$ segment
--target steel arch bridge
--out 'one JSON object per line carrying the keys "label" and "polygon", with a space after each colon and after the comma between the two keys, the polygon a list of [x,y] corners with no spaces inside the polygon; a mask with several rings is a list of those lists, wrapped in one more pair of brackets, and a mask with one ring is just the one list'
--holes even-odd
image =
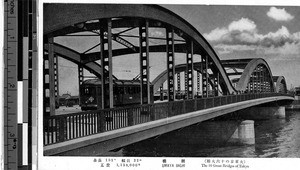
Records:
{"label": "steel arch bridge", "polygon": [[274,76],[272,77],[275,84],[275,92],[280,93],[287,93],[287,88],[286,81],[284,76]]}
{"label": "steel arch bridge", "polygon": [[[241,92],[274,92],[275,88],[275,85],[273,81],[271,69],[270,70],[269,66],[265,60],[261,58],[256,58],[254,59],[249,59],[227,60],[223,60],[222,63],[226,70],[228,71],[227,75],[231,77],[235,77],[232,80],[236,89],[237,90]],[[227,70],[233,70],[230,72]]]}
{"label": "steel arch bridge", "polygon": [[[44,4],[44,81],[44,104],[45,145],[53,144],[80,137],[82,133],[75,130],[76,125],[85,124],[81,129],[86,129],[83,136],[117,129],[203,109],[211,108],[249,100],[268,97],[271,99],[242,105],[239,109],[277,100],[293,100],[282,93],[286,93],[286,83],[283,76],[274,77],[266,61],[260,58],[229,60],[220,60],[215,51],[202,35],[190,24],[175,13],[157,5],[129,5],[107,4]],[[78,85],[82,84],[84,80],[84,69],[95,75],[102,82],[101,91],[97,111],[79,113],[63,116],[55,116],[56,101],[59,96],[58,65],[58,56],[66,59],[78,65]],[[140,106],[134,107],[114,108],[114,92],[113,84],[118,78],[113,75],[113,57],[123,57],[137,53],[140,63],[136,66],[140,71]],[[56,42],[55,37],[85,37],[88,42],[90,36],[99,38],[99,43],[83,52],[79,52]],[[166,66],[164,71],[151,82],[149,65],[151,53],[161,53],[165,56]],[[167,85],[167,104],[152,104],[150,98],[151,90],[150,85],[154,86],[154,92],[163,90],[162,86],[165,81]],[[115,120],[114,114],[122,114],[125,118],[112,127],[108,126],[105,122],[105,118],[110,117]],[[184,82],[185,100],[176,101],[176,90],[181,92],[181,82]],[[187,62],[175,65],[179,57]],[[145,118],[136,118],[143,113],[150,113]],[[59,128],[55,134],[52,127],[54,123]],[[151,34],[156,29],[163,33],[159,35]],[[181,78],[180,72],[184,72],[184,78]],[[108,101],[108,108],[105,108],[105,101]],[[235,110],[229,109],[227,113]],[[60,134],[68,134],[67,137]],[[81,123],[78,119],[83,119]],[[71,132],[66,132],[67,128]],[[204,119],[212,118],[209,116]]]}
{"label": "steel arch bridge", "polygon": [[[159,6],[153,5],[102,5],[92,4],[84,6],[77,4],[46,4],[45,7],[44,17],[45,21],[44,26],[44,40],[49,59],[54,61],[57,54],[62,53],[61,57],[68,56],[63,53],[71,52],[68,59],[89,68],[93,67],[93,72],[99,74],[99,69],[102,74],[112,82],[113,78],[111,68],[112,63],[111,58],[121,55],[139,53],[140,59],[142,95],[149,96],[149,69],[146,64],[149,63],[149,52],[163,52],[167,53],[167,66],[169,74],[168,83],[168,96],[170,101],[174,101],[174,79],[175,75],[174,70],[175,66],[174,62],[175,53],[185,53],[187,62],[187,76],[189,98],[193,98],[193,76],[192,72],[193,68],[193,56],[200,55],[203,63],[202,72],[205,76],[202,79],[204,85],[202,90],[205,96],[207,92],[208,69],[214,74],[214,89],[221,88],[224,94],[231,94],[236,92],[225,72],[218,57],[211,46],[195,28],[176,14]],[[92,32],[94,35],[99,36],[102,52],[87,53],[79,54],[67,48],[63,51],[56,51],[61,49],[59,45],[55,45],[53,41],[53,37],[64,36],[80,32]],[[149,37],[149,30],[152,28],[161,28],[165,30],[165,37]],[[129,37],[125,33],[134,29],[138,32],[137,35],[131,36],[139,40],[137,45],[124,38]],[[166,42],[161,45],[153,45],[148,41],[152,39],[158,39]],[[116,49],[112,48],[112,41],[115,41],[126,47]],[[110,98],[110,106],[113,106],[112,95],[113,97],[112,89],[111,94],[102,97]],[[103,65],[105,69],[93,62],[101,58],[100,65]],[[119,32],[113,33],[115,28],[124,28],[124,30]],[[54,108],[54,100],[50,101],[50,107]],[[56,89],[54,81],[50,81],[53,85],[48,86]],[[57,75],[48,75],[52,79],[56,79]],[[59,94],[51,94],[50,100]],[[141,103],[149,103],[149,97],[147,101],[141,101]],[[109,86],[111,90],[113,85]],[[50,73],[56,71],[48,71]],[[57,67],[53,66],[54,70]]]}

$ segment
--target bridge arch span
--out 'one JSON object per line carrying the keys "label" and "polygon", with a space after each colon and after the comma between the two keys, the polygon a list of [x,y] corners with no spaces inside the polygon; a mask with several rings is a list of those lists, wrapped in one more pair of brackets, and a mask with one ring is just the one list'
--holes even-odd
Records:
{"label": "bridge arch span", "polygon": [[[167,78],[168,74],[167,70],[164,71],[157,76],[152,82],[154,94],[160,87],[162,83],[163,84],[166,80],[167,82]],[[180,64],[175,66],[175,73],[179,74],[178,73],[186,71],[186,64]],[[201,62],[192,63],[194,64],[194,71],[196,71],[202,74],[204,74],[201,71]],[[208,77],[208,81],[211,86],[213,86],[213,83],[211,77]]]}
{"label": "bridge arch span", "polygon": [[[275,88],[274,83],[272,78],[272,74],[271,70],[269,66],[265,60],[261,58],[255,58],[257,59],[252,59],[247,65],[244,70],[236,86],[236,90],[241,91],[247,92],[254,91],[264,91],[274,92]],[[265,86],[268,86],[268,88],[263,90],[257,88],[265,88]]]}
{"label": "bridge arch span", "polygon": [[286,81],[284,76],[273,76],[273,80],[275,84],[275,89],[276,87],[275,92],[278,93],[287,93],[287,88]]}
{"label": "bridge arch span", "polygon": [[[45,4],[44,9],[44,36],[49,37],[82,31],[74,26],[80,24],[90,24],[91,28],[100,23],[87,23],[87,21],[92,21],[110,18],[112,18],[112,28],[127,27],[135,27],[139,25],[140,19],[147,19],[151,20],[152,27],[163,27],[167,28],[171,27],[174,28],[174,32],[184,39],[187,42],[193,42],[193,53],[201,55],[202,57],[207,56],[210,63],[212,63],[210,67],[213,72],[220,75],[220,86],[224,93],[235,93],[235,90],[230,81],[225,71],[220,62],[220,60],[213,49],[205,39],[193,26],[176,14],[162,7],[155,5],[129,5],[107,4],[86,4],[84,7],[80,4]],[[133,49],[131,53],[136,53]],[[125,21],[131,21],[129,22],[123,22]],[[191,45],[186,45],[187,47]]]}

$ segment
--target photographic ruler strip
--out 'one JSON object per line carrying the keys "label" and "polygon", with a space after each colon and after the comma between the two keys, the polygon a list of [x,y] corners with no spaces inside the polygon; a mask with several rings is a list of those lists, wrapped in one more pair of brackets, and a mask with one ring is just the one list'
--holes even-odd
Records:
{"label": "photographic ruler strip", "polygon": [[[4,87],[4,157],[4,169],[32,169],[32,160],[36,161],[36,150],[37,146],[36,141],[33,140],[33,128],[36,124],[33,126],[33,122],[36,123],[36,118],[37,107],[36,103],[37,89],[37,49],[36,26],[36,4],[35,0],[5,0],[4,3],[5,7],[4,22],[4,60],[5,64]],[[35,140],[37,138],[37,133],[34,133]],[[35,145],[33,146],[33,141]]]}

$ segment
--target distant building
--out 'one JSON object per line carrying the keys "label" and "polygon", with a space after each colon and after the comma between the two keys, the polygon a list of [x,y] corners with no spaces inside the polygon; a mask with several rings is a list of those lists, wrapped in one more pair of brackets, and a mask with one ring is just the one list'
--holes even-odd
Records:
{"label": "distant building", "polygon": [[61,106],[65,106],[66,104],[66,100],[72,96],[69,94],[63,94],[63,95],[59,97],[59,105]]}
{"label": "distant building", "polygon": [[68,94],[63,94],[63,95],[59,97],[59,105],[62,106],[68,106],[70,107],[74,105],[78,105],[79,103],[79,96],[71,96],[71,94],[66,93]]}
{"label": "distant building", "polygon": [[74,105],[79,105],[79,96],[71,96],[71,97],[66,99],[66,104],[64,104],[68,107],[72,107]]}
{"label": "distant building", "polygon": [[300,87],[295,87],[295,94],[294,92],[295,98],[296,100],[300,100]]}

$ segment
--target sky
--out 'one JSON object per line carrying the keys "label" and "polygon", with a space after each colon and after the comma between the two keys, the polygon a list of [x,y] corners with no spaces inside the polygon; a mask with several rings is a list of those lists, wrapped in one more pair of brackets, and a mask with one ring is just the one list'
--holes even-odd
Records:
{"label": "sky", "polygon": [[[264,58],[268,63],[274,76],[281,75],[286,78],[288,89],[292,86],[300,86],[300,80],[299,76],[300,70],[300,7],[286,6],[253,6],[221,5],[160,5],[174,12],[186,20],[196,28],[208,41],[217,53],[221,60],[227,59],[248,58]],[[74,85],[70,87],[70,81],[77,79],[77,66],[60,58],[60,94],[68,92],[74,95],[78,95],[78,86]],[[137,55],[131,55],[121,59],[114,59],[114,74],[121,79],[131,78],[139,73],[139,69],[132,69],[138,60]],[[98,43],[98,39],[89,39],[89,43],[85,43],[86,39],[82,38],[76,41],[74,39],[64,37],[62,38],[56,38],[55,41],[62,44],[70,47],[80,52],[84,51],[93,45]],[[150,54],[151,80],[162,71],[165,65],[165,61],[161,59],[160,55],[154,55]],[[159,37],[165,35],[159,30],[152,31]]]}
{"label": "sky", "polygon": [[209,42],[218,54],[220,59],[241,58],[264,58],[268,63],[271,68],[273,75],[281,75],[285,76],[288,85],[299,86],[300,84],[300,79],[299,75],[300,71],[300,7],[284,6],[211,6],[207,5],[201,6],[187,6],[167,5],[166,8],[178,14],[192,24]]}

